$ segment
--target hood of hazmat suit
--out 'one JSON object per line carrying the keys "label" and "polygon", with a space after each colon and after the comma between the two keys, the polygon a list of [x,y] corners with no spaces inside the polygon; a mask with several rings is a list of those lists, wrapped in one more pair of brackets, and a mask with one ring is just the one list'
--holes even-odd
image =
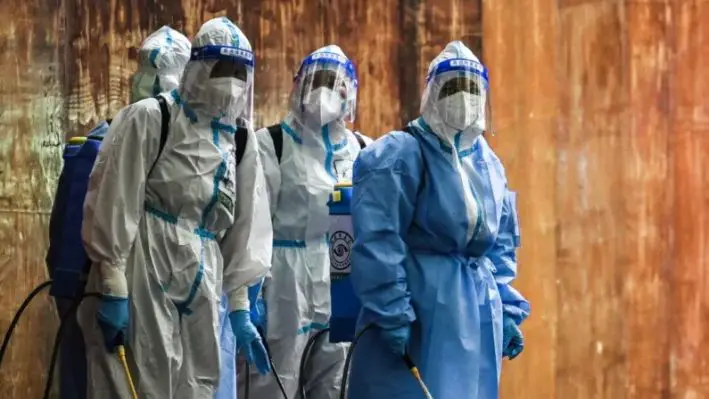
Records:
{"label": "hood of hazmat suit", "polygon": [[[193,40],[191,58],[186,67],[180,86],[168,96],[170,112],[169,131],[163,151],[158,155],[162,122],[160,109],[155,99],[145,99],[123,109],[114,120],[101,148],[102,156],[93,169],[85,202],[82,235],[88,254],[95,264],[88,281],[100,292],[130,299],[130,319],[127,341],[139,377],[138,390],[139,397],[182,398],[213,397],[219,379],[220,322],[218,314],[222,291],[231,310],[248,309],[247,286],[261,280],[270,267],[272,236],[265,183],[256,137],[251,127],[251,100],[254,58],[249,42],[240,30],[227,18],[216,18],[204,24]],[[127,397],[126,378],[113,356],[103,348],[95,317],[89,315],[80,318],[87,342],[92,342],[93,351],[87,348],[90,374],[88,398],[116,391],[116,397]],[[236,163],[236,135],[248,135],[241,162]]]}
{"label": "hood of hazmat suit", "polygon": [[452,144],[456,138],[468,140],[461,145],[469,145],[478,135],[491,130],[491,115],[488,72],[471,50],[459,42],[453,42],[437,57],[430,64],[421,104],[421,113],[423,118],[435,133],[445,142]]}
{"label": "hood of hazmat suit", "polygon": [[[280,124],[282,135],[282,153],[279,161],[272,137],[266,129],[257,132],[267,183],[274,226],[274,241],[272,271],[265,281],[262,292],[266,307],[266,334],[271,353],[289,397],[295,397],[299,374],[299,366],[307,340],[328,326],[330,315],[330,262],[327,235],[329,227],[328,199],[336,184],[351,181],[352,165],[361,148],[355,134],[346,127],[346,122],[354,122],[358,83],[354,66],[338,46],[328,45],[312,53],[304,59],[295,77],[289,103],[290,110]],[[308,396],[315,398],[339,398],[339,388],[346,351],[345,344],[330,344],[326,333],[315,342],[304,376]],[[281,396],[278,386],[271,376],[261,376],[251,373],[251,397],[275,398]]]}
{"label": "hood of hazmat suit", "polygon": [[153,97],[161,93],[170,91],[178,87],[184,69],[190,58],[191,45],[189,40],[181,33],[167,26],[163,26],[145,39],[138,52],[139,68],[132,77],[131,94],[131,104],[146,98]]}
{"label": "hood of hazmat suit", "polygon": [[[481,134],[485,122],[482,118],[481,89],[487,87],[485,69],[461,42],[451,42],[432,64],[423,98],[423,116],[407,125],[408,132],[394,131],[363,150],[354,166],[352,211],[355,239],[352,255],[352,277],[355,290],[363,305],[358,329],[374,324],[359,340],[353,359],[349,398],[424,397],[402,359],[387,348],[381,331],[411,326],[411,335],[407,349],[434,398],[497,399],[502,355],[502,326],[503,314],[520,323],[529,315],[529,303],[510,285],[517,273],[516,249],[520,244],[515,192],[508,190],[504,167]],[[460,99],[447,101],[448,96]]]}

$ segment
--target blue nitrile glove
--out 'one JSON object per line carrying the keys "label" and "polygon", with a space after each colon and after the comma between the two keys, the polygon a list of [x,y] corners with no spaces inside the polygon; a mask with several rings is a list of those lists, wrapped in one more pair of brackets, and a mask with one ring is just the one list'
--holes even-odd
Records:
{"label": "blue nitrile glove", "polygon": [[129,320],[129,305],[128,298],[122,297],[116,297],[108,295],[103,295],[97,314],[98,324],[103,334],[106,347],[109,352],[114,352],[116,346],[124,344],[126,337]]}
{"label": "blue nitrile glove", "polygon": [[267,318],[266,320],[267,312],[267,307],[262,295],[259,295],[262,288],[262,283],[260,283],[248,288],[248,297],[251,305],[250,310],[250,317],[253,324],[263,332],[264,337],[266,336]]}
{"label": "blue nitrile glove", "polygon": [[520,329],[512,318],[505,316],[503,318],[503,357],[507,357],[511,360],[518,356],[524,349],[524,338]]}
{"label": "blue nitrile glove", "polygon": [[230,313],[229,317],[233,331],[236,337],[237,343],[237,350],[242,351],[246,356],[248,362],[256,366],[257,370],[263,375],[267,374],[270,370],[270,366],[267,352],[259,335],[256,328],[250,320],[249,312],[245,310],[237,310]]}
{"label": "blue nitrile glove", "polygon": [[405,326],[386,330],[381,330],[382,336],[386,342],[389,350],[396,355],[403,356],[406,352],[406,347],[409,341],[411,332],[411,328],[410,324]]}

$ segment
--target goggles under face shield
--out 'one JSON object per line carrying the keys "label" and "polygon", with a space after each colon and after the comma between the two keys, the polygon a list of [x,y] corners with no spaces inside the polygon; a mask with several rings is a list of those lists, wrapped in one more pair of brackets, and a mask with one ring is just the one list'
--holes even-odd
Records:
{"label": "goggles under face shield", "polygon": [[198,48],[193,48],[191,56],[191,60],[199,60],[204,61],[209,60],[213,60],[217,61],[210,73],[210,78],[218,78],[229,77],[238,79],[247,82],[253,77],[254,57],[251,51],[230,46],[218,46],[206,46]]}
{"label": "goggles under face shield", "polygon": [[466,92],[475,95],[481,95],[480,82],[472,76],[456,76],[446,81],[441,88],[438,98],[439,100],[457,93],[460,92]]}

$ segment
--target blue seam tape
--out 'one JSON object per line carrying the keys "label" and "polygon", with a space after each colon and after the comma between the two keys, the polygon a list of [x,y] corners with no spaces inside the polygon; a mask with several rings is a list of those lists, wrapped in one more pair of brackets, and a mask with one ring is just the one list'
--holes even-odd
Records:
{"label": "blue seam tape", "polygon": [[176,305],[180,314],[190,315],[192,312],[189,308],[189,306],[196,296],[199,287],[203,278],[204,274],[204,246],[201,242],[200,259],[199,268],[192,284],[186,300]]}
{"label": "blue seam tape", "polygon": [[333,145],[333,151],[336,152],[337,152],[341,150],[347,146],[348,142],[347,138],[344,138],[341,142]]}
{"label": "blue seam tape", "polygon": [[288,248],[306,248],[306,243],[305,241],[297,240],[273,240],[273,246],[275,247]]}
{"label": "blue seam tape", "polygon": [[239,46],[239,36],[235,26],[233,24],[228,18],[224,17],[222,17],[222,21],[227,27],[230,31],[232,36],[232,44],[233,46],[238,48]]}
{"label": "blue seam tape", "polygon": [[281,126],[282,130],[287,134],[298,144],[303,144],[301,137],[297,135],[297,134],[287,123],[283,122],[282,121]]}
{"label": "blue seam tape", "polygon": [[[149,213],[168,223],[172,224],[177,225],[179,221],[179,217],[169,214],[154,207],[149,205],[145,205],[145,210]],[[200,227],[193,229],[193,233],[199,237],[212,240],[216,240],[216,233],[210,231]]]}
{"label": "blue seam tape", "polygon": [[158,54],[159,56],[160,50],[159,48],[156,48],[150,51],[149,60],[151,64],[154,68],[157,68],[156,61]]}
{"label": "blue seam tape", "polygon": [[226,154],[222,151],[219,145],[219,125],[220,125],[216,119],[212,122],[213,138],[213,143],[217,148],[221,155],[221,161],[213,180],[213,189],[210,201],[203,212],[201,226],[205,226],[209,214],[216,204],[218,200],[219,188],[219,183],[223,178],[223,177],[226,172],[226,165],[225,158]]}
{"label": "blue seam tape", "polygon": [[333,168],[334,149],[330,140],[329,133],[329,129],[328,125],[322,126],[322,135],[325,146],[326,158],[325,156],[324,165],[325,169],[331,177],[336,178]]}
{"label": "blue seam tape", "polygon": [[178,218],[174,216],[160,210],[149,205],[146,205],[145,208],[147,212],[157,217],[166,222],[173,224],[177,224],[178,222]]}
{"label": "blue seam tape", "polygon": [[172,96],[176,104],[182,108],[185,114],[192,123],[196,123],[198,120],[196,113],[185,103],[182,100],[176,88],[171,91],[171,96]]}
{"label": "blue seam tape", "polygon": [[298,329],[297,334],[298,335],[300,335],[308,333],[313,330],[323,330],[329,328],[328,324],[316,323],[313,322]]}

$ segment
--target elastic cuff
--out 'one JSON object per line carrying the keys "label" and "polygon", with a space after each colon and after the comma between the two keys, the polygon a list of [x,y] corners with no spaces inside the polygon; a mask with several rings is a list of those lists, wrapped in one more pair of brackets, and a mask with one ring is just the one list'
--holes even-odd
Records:
{"label": "elastic cuff", "polygon": [[245,286],[228,293],[229,306],[230,311],[244,310],[248,311],[250,307],[250,304],[248,296],[248,287]]}
{"label": "elastic cuff", "polygon": [[119,297],[128,297],[127,281],[123,267],[107,263],[100,263],[100,270],[103,286],[103,294]]}

